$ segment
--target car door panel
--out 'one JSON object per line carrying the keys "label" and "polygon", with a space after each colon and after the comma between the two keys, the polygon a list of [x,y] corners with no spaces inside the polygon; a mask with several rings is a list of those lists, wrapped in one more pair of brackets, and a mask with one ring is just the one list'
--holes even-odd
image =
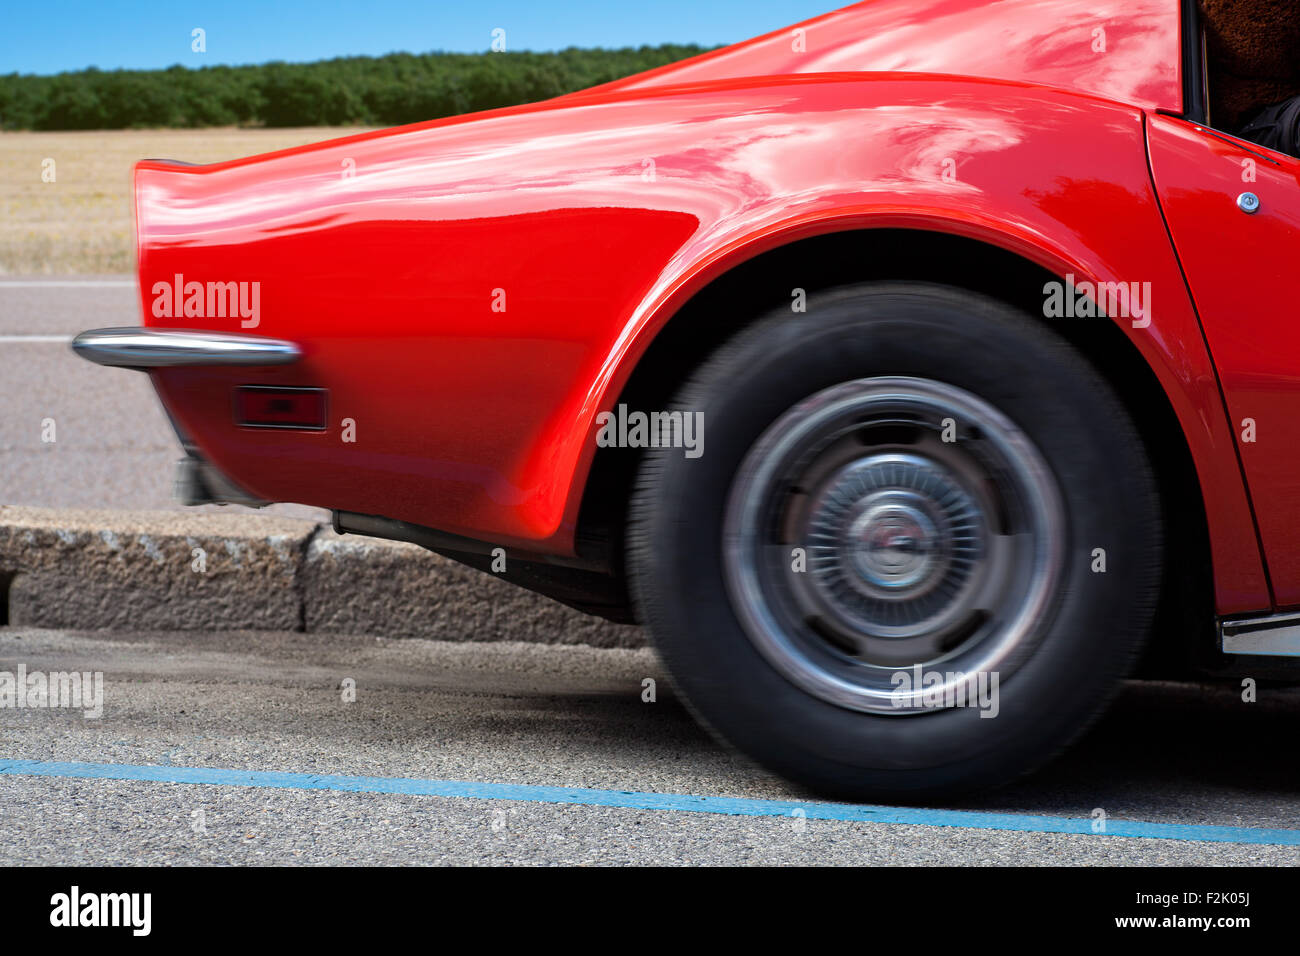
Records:
{"label": "car door panel", "polygon": [[[1149,120],[1149,149],[1156,188],[1199,315],[1224,394],[1270,574],[1275,602],[1280,606],[1300,606],[1300,324],[1297,320],[1294,279],[1300,271],[1300,161],[1172,117],[1152,115]],[[1253,213],[1239,197],[1250,192],[1260,203]]]}

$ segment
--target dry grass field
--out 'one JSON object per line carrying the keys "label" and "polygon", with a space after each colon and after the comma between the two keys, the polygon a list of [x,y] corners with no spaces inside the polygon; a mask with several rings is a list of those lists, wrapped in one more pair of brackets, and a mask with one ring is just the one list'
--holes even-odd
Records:
{"label": "dry grass field", "polygon": [[[134,270],[134,229],[130,190],[132,164],[142,158],[168,158],[199,163],[215,162],[337,137],[359,131],[353,128],[314,127],[293,129],[234,129],[93,131],[79,132],[0,132],[0,275],[83,274],[126,273]],[[53,159],[54,182],[44,182],[41,175]]]}

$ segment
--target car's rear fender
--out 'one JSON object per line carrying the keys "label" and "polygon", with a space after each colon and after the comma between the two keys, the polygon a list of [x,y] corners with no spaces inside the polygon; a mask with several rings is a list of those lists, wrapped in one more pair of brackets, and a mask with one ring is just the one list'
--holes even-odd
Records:
{"label": "car's rear fender", "polygon": [[[224,474],[259,497],[379,515],[532,552],[571,554],[600,411],[609,411],[646,347],[695,292],[739,263],[798,238],[840,230],[884,227],[940,230],[990,243],[1078,281],[1151,284],[1150,324],[1120,324],[1161,381],[1184,429],[1207,501],[1221,611],[1267,607],[1267,586],[1215,379],[1150,186],[1141,111],[1078,94],[1002,82],[911,74],[835,75],[733,81],[564,101],[403,129],[215,167],[144,167],[139,174],[140,264],[146,326],[260,333],[300,344],[303,358],[293,366],[252,369],[160,369],[154,379],[179,425]],[[330,427],[310,434],[236,428],[229,413],[233,385],[323,386],[330,390]],[[261,282],[257,317],[156,315],[177,274],[193,281]]]}

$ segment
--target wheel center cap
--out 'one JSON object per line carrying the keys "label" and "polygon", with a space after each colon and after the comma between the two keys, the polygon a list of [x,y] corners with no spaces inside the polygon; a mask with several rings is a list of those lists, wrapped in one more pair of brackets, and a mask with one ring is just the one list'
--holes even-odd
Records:
{"label": "wheel center cap", "polygon": [[914,497],[905,491],[879,491],[870,497],[848,530],[850,562],[858,574],[871,585],[894,592],[914,587],[927,579],[935,565],[941,542],[936,526],[919,502],[907,499]]}
{"label": "wheel center cap", "polygon": [[809,610],[852,634],[866,633],[881,638],[902,638],[963,613],[966,589],[982,559],[985,522],[975,500],[963,489],[953,471],[924,456],[884,450],[863,456],[829,477],[810,501],[807,519]]}

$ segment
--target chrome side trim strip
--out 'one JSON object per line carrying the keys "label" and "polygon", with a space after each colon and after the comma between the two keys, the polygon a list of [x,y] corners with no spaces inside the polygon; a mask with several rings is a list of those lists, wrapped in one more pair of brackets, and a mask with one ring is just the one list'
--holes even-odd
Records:
{"label": "chrome side trim strip", "polygon": [[1300,657],[1300,613],[1289,612],[1260,618],[1228,620],[1221,621],[1219,626],[1221,647],[1223,653],[1245,655]]}
{"label": "chrome side trim strip", "polygon": [[301,356],[300,346],[288,341],[241,334],[164,329],[126,328],[111,328],[83,332],[73,339],[72,348],[81,357],[101,365],[137,369],[183,366],[261,366],[291,364]]}

